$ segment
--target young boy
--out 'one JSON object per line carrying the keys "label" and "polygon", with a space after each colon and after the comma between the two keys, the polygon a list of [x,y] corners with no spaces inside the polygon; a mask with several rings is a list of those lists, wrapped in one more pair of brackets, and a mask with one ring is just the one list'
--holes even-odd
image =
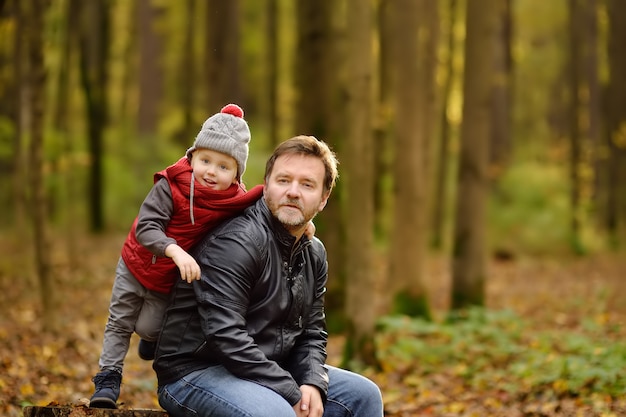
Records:
{"label": "young boy", "polygon": [[205,121],[192,146],[179,161],[154,175],[154,185],[144,201],[125,241],[117,267],[99,364],[100,371],[93,379],[95,391],[90,401],[90,407],[105,408],[117,408],[116,402],[119,397],[123,365],[133,331],[140,335],[139,356],[147,360],[152,360],[170,290],[180,273],[181,278],[189,282],[200,278],[200,267],[187,251],[211,229],[224,220],[234,216],[257,200],[262,194],[263,187],[259,185],[247,192],[241,182],[249,152],[250,131],[239,106],[230,104]]}

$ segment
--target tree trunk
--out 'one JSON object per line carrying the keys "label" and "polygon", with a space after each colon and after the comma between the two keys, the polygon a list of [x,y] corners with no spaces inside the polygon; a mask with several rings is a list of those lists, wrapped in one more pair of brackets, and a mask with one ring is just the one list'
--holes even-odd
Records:
{"label": "tree trunk", "polygon": [[[156,132],[157,123],[160,119],[159,111],[163,92],[163,82],[164,78],[162,65],[163,53],[163,39],[157,28],[159,17],[163,14],[163,10],[157,6],[150,0],[137,0],[137,14],[139,45],[139,96],[137,122],[138,137],[147,136],[149,141]],[[191,50],[190,44],[184,48]],[[152,154],[145,157],[154,158]],[[193,26],[189,23],[185,26]]]}
{"label": "tree trunk", "polygon": [[431,246],[435,249],[443,249],[446,243],[444,239],[446,232],[446,214],[448,210],[448,188],[451,157],[450,146],[452,134],[447,110],[451,103],[452,88],[456,77],[454,59],[457,49],[457,43],[455,36],[456,17],[458,12],[458,0],[449,0],[447,30],[447,52],[444,65],[445,69],[441,104],[439,141],[433,198],[432,211],[432,235]]}
{"label": "tree trunk", "polygon": [[[195,67],[195,33],[197,29],[195,25],[196,0],[185,0],[185,9],[186,23],[184,26],[184,35],[183,42],[180,46],[181,52],[177,75],[178,93],[177,97],[182,114],[182,124],[175,135],[175,139],[180,146],[182,150],[186,150],[192,142],[199,129],[199,124],[194,122],[195,102],[195,88],[197,81]],[[207,117],[211,112],[206,112]]]}
{"label": "tree trunk", "polygon": [[[339,115],[344,111],[334,103],[334,95],[339,88],[336,77],[340,70],[335,60],[336,40],[333,35],[332,13],[338,2],[311,0],[298,0],[296,4],[296,15],[297,38],[294,62],[294,78],[296,94],[296,102],[294,107],[295,125],[292,131],[298,134],[310,134],[326,142],[338,153],[340,161],[339,145],[336,141],[335,119],[343,120]],[[322,216],[315,220],[317,228],[316,234],[323,240],[327,250],[329,267],[332,278],[329,282],[326,303],[329,313],[344,312],[344,285],[345,279],[343,246],[341,242],[341,214],[339,204],[343,187],[340,181],[331,196]]]}
{"label": "tree trunk", "polygon": [[139,409],[128,409],[124,410],[116,409],[107,409],[89,408],[81,406],[26,406],[23,411],[23,417],[168,417],[169,414],[161,410]]}
{"label": "tree trunk", "polygon": [[487,169],[488,165],[492,88],[495,40],[494,31],[498,13],[499,0],[469,0],[467,4],[465,56],[465,68],[463,86],[463,121],[461,131],[461,143],[455,215],[455,228],[453,246],[453,257],[451,306],[453,310],[459,310],[472,305],[484,306],[486,271],[486,206],[489,186]]}
{"label": "tree trunk", "polygon": [[504,0],[500,9],[497,20],[496,43],[494,56],[495,80],[493,87],[493,93],[491,111],[492,128],[490,138],[489,176],[493,183],[505,172],[509,162],[511,150],[511,137],[510,133],[511,119],[511,74],[512,68],[511,45],[511,27],[512,23],[511,10],[511,0]]}
{"label": "tree trunk", "polygon": [[394,79],[395,107],[395,135],[393,171],[394,196],[393,219],[390,253],[390,272],[388,277],[393,311],[399,313],[430,318],[427,296],[423,282],[423,264],[425,256],[425,221],[426,201],[425,164],[426,140],[423,127],[425,112],[425,96],[421,90],[423,73],[420,65],[425,65],[418,55],[420,48],[418,36],[423,27],[424,23],[418,19],[420,2],[413,0],[397,0],[391,3],[395,31],[392,57],[396,70]]}
{"label": "tree trunk", "polygon": [[56,326],[55,295],[51,273],[49,239],[47,228],[47,201],[44,178],[44,123],[45,101],[44,97],[46,78],[43,50],[44,46],[43,33],[40,29],[44,23],[44,17],[48,4],[47,0],[34,0],[26,5],[25,14],[24,36],[28,59],[26,80],[29,93],[30,126],[29,171],[29,181],[31,200],[33,229],[34,235],[35,261],[42,307],[43,325],[46,330],[54,330]]}
{"label": "tree trunk", "polygon": [[585,40],[583,35],[585,28],[583,0],[570,0],[569,5],[570,18],[569,27],[569,43],[570,59],[568,67],[570,99],[569,106],[570,174],[570,209],[571,213],[570,222],[570,243],[577,254],[584,250],[581,236],[582,220],[584,216],[583,209],[583,171],[586,163],[584,153],[587,146],[585,127],[587,113],[585,107],[584,91],[587,87],[584,77],[584,70]]}
{"label": "tree trunk", "polygon": [[626,56],[623,52],[623,47],[626,36],[626,27],[623,23],[623,16],[626,16],[626,2],[619,0],[608,0],[609,29],[608,52],[610,79],[607,91],[607,138],[609,153],[606,178],[607,196],[606,225],[611,244],[615,247],[622,245],[626,242],[626,105]]}
{"label": "tree trunk", "polygon": [[350,122],[347,127],[347,137],[346,148],[351,151],[344,153],[345,170],[343,174],[345,179],[346,211],[349,215],[345,220],[346,230],[346,246],[351,249],[346,252],[346,314],[349,325],[348,330],[347,357],[372,365],[376,363],[373,338],[376,316],[376,291],[363,290],[375,288],[375,282],[373,256],[373,231],[374,227],[373,198],[373,158],[371,121],[372,85],[372,11],[368,4],[362,4],[361,0],[348,0],[348,9],[352,10],[347,19],[348,32],[347,51],[348,72],[351,81],[347,87],[347,109],[350,116]]}
{"label": "tree trunk", "polygon": [[268,66],[267,70],[268,96],[266,103],[268,115],[269,133],[269,142],[272,149],[282,141],[279,137],[279,128],[278,107],[279,99],[278,90],[280,53],[279,42],[280,12],[278,0],[268,0],[267,7],[267,37],[268,53],[267,62]]}
{"label": "tree trunk", "polygon": [[207,5],[206,34],[207,38],[206,51],[207,55],[205,68],[207,77],[207,114],[212,114],[219,111],[222,107],[230,102],[241,104],[245,110],[240,82],[240,44],[239,25],[240,19],[238,18],[239,6],[239,0],[210,0]]}
{"label": "tree trunk", "polygon": [[25,122],[24,117],[28,111],[29,106],[27,98],[28,88],[24,73],[29,66],[25,65],[27,48],[26,49],[23,41],[24,33],[28,30],[25,26],[25,18],[22,4],[16,1],[13,5],[13,12],[15,16],[16,24],[16,29],[14,37],[14,44],[13,67],[15,74],[15,107],[11,116],[14,122],[15,128],[14,140],[12,146],[13,154],[12,191],[11,196],[14,202],[14,223],[16,230],[24,230],[24,226],[26,222],[27,205],[25,189],[23,181],[26,176],[26,155],[24,141]]}
{"label": "tree trunk", "polygon": [[391,171],[392,131],[392,112],[394,92],[393,75],[394,66],[391,59],[392,47],[394,42],[393,33],[393,17],[391,13],[391,7],[393,0],[381,0],[377,11],[378,15],[379,54],[377,59],[378,67],[378,88],[377,105],[374,110],[376,114],[374,130],[374,170],[376,174],[373,180],[375,184],[374,209],[375,213],[375,235],[378,240],[385,240],[389,235],[390,223],[388,214],[391,210],[390,203],[388,182],[392,175]]}
{"label": "tree trunk", "polygon": [[104,129],[107,122],[107,76],[109,31],[108,0],[93,0],[85,3],[79,3],[81,8],[80,49],[80,68],[81,80],[86,103],[87,121],[87,131],[89,144],[90,166],[87,195],[89,199],[90,229],[94,232],[101,232],[104,228],[104,206],[103,197],[104,193],[103,168],[103,143]]}

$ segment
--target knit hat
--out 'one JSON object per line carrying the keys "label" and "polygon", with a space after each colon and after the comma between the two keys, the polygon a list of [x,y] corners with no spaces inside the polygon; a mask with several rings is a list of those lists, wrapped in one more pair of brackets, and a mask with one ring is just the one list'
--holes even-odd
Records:
{"label": "knit hat", "polygon": [[246,122],[243,118],[243,111],[237,104],[228,104],[222,108],[220,112],[210,117],[204,122],[200,131],[196,137],[193,146],[188,149],[186,155],[190,160],[192,152],[200,148],[208,149],[216,151],[232,156],[237,161],[238,169],[237,178],[240,182],[246,167],[246,163],[249,151],[248,147],[251,137],[250,131]]}

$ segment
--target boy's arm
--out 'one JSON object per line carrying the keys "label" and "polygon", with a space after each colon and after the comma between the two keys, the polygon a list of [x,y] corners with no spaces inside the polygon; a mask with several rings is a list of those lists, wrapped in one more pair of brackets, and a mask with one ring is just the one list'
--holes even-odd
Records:
{"label": "boy's arm", "polygon": [[144,200],[139,210],[138,219],[135,233],[138,242],[154,254],[162,257],[167,256],[165,252],[168,246],[177,243],[175,239],[166,236],[165,230],[172,216],[174,207],[170,188],[167,180],[163,178],[154,185]]}
{"label": "boy's arm", "polygon": [[173,260],[179,269],[182,279],[190,283],[201,278],[201,271],[199,266],[195,259],[179,246],[176,244],[169,244],[165,250],[165,255]]}

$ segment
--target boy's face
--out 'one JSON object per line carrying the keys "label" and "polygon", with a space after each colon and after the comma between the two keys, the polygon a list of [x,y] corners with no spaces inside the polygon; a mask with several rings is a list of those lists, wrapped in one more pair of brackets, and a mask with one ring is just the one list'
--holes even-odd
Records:
{"label": "boy's face", "polygon": [[208,187],[214,190],[225,190],[229,188],[231,184],[237,183],[237,162],[232,156],[219,152],[201,148],[194,151],[192,155],[191,164],[195,180],[200,184]]}

